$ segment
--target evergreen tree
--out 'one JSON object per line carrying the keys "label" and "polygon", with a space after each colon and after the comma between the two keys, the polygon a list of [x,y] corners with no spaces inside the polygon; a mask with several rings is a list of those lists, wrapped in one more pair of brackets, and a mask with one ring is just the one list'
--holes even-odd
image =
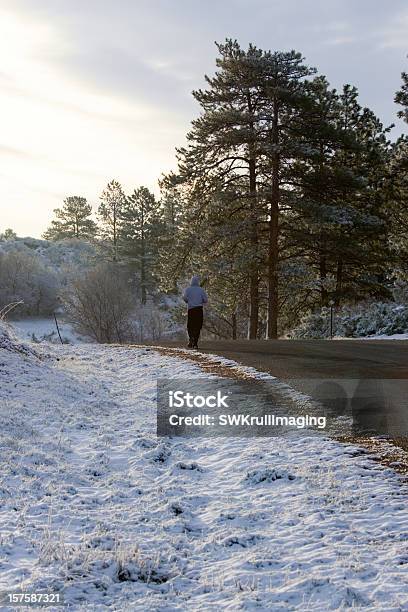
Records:
{"label": "evergreen tree", "polygon": [[385,128],[372,111],[359,105],[357,89],[346,84],[340,97],[339,125],[346,136],[345,146],[336,154],[344,173],[350,175],[350,188],[343,191],[338,206],[349,217],[349,223],[340,227],[337,244],[342,246],[337,250],[336,265],[336,302],[341,296],[356,299],[370,295],[388,295],[385,283],[385,271],[390,262],[387,241],[385,176],[389,157],[390,144],[387,134],[393,126]]}
{"label": "evergreen tree", "polygon": [[[299,104],[300,82],[311,71],[302,64],[301,55],[295,52],[283,53],[264,52],[251,44],[247,52],[243,51],[236,41],[227,40],[225,44],[217,44],[220,56],[217,60],[218,70],[213,78],[206,76],[209,89],[192,92],[204,112],[193,123],[188,137],[189,147],[179,150],[179,168],[182,179],[190,182],[190,206],[197,209],[196,224],[201,215],[199,206],[205,206],[211,212],[220,201],[232,208],[224,220],[226,227],[234,214],[246,209],[245,220],[241,225],[241,242],[247,245],[246,251],[249,287],[249,315],[248,338],[257,338],[259,330],[260,284],[263,265],[268,264],[269,294],[268,298],[270,319],[268,337],[277,337],[277,269],[278,223],[282,169],[285,160],[293,156],[296,146],[288,142],[284,153],[282,143],[289,135],[289,130],[284,129],[285,121]],[[267,222],[269,229],[269,245],[264,245],[260,234]],[[231,193],[236,199],[231,202]]]}
{"label": "evergreen tree", "polygon": [[398,112],[398,116],[404,119],[408,124],[408,73],[402,72],[401,76],[403,82],[400,90],[396,93],[395,98],[395,102],[404,108]]}
{"label": "evergreen tree", "polygon": [[67,238],[76,238],[85,240],[89,240],[95,236],[97,229],[96,223],[91,219],[92,207],[85,198],[77,196],[72,196],[65,199],[62,208],[54,209],[55,218],[48,229],[42,236],[46,239],[55,241]]}
{"label": "evergreen tree", "polygon": [[[261,96],[259,90],[259,76],[262,69],[261,61],[263,52],[251,45],[247,54],[242,50],[236,41],[227,40],[225,44],[216,44],[220,55],[216,62],[219,69],[213,78],[205,76],[209,89],[194,91],[193,95],[202,108],[202,115],[192,123],[192,129],[187,137],[189,144],[188,149],[179,149],[180,174],[194,183],[191,202],[203,202],[202,194],[216,194],[215,188],[219,188],[222,178],[221,189],[225,183],[237,181],[246,183],[241,204],[248,208],[247,223],[243,233],[243,240],[250,243],[247,262],[250,299],[250,308],[248,330],[248,338],[256,338],[258,331],[259,309],[259,229],[258,224],[260,212],[257,194],[258,139],[258,130],[261,123]],[[213,198],[206,197],[206,205],[211,207]]]}
{"label": "evergreen tree", "polygon": [[306,121],[302,121],[299,127],[305,152],[304,156],[293,164],[292,171],[294,179],[292,196],[289,208],[282,220],[282,230],[289,238],[285,247],[285,257],[303,254],[316,269],[319,281],[315,285],[319,292],[321,304],[326,305],[328,298],[328,257],[335,247],[337,238],[336,233],[336,221],[341,222],[336,205],[339,194],[345,189],[350,188],[350,176],[344,174],[334,160],[335,152],[340,149],[344,141],[342,131],[336,124],[339,108],[339,100],[335,90],[330,90],[326,77],[318,77],[308,84],[309,100],[309,108],[306,114]]}
{"label": "evergreen tree", "polygon": [[170,235],[176,232],[180,224],[182,213],[180,199],[180,195],[177,190],[175,188],[162,191],[162,196],[160,202],[163,223],[167,233]]}
{"label": "evergreen tree", "polygon": [[[390,161],[388,181],[388,186],[391,192],[392,209],[391,220],[391,234],[390,239],[391,247],[398,260],[399,275],[402,275],[405,281],[408,279],[408,273],[406,269],[406,261],[408,254],[408,241],[407,237],[408,233],[408,137],[403,134],[393,146]],[[403,118],[406,123],[408,123],[408,73],[402,72],[402,88],[396,93],[395,102],[403,107],[398,113],[399,117]]]}
{"label": "evergreen tree", "polygon": [[280,235],[280,223],[281,209],[287,205],[293,194],[293,165],[296,159],[304,156],[304,148],[301,136],[304,130],[305,112],[309,106],[308,91],[304,79],[316,71],[304,65],[302,54],[293,51],[287,52],[277,52],[265,54],[267,69],[263,77],[263,86],[267,103],[266,107],[264,143],[263,151],[266,157],[264,165],[264,185],[263,190],[268,208],[267,286],[267,322],[266,337],[272,339],[278,337],[279,287],[278,269],[279,263]]}
{"label": "evergreen tree", "polygon": [[275,338],[284,328],[278,326],[278,313],[281,308],[285,324],[296,325],[296,317],[318,305],[362,298],[368,295],[387,295],[389,254],[386,222],[390,214],[386,174],[389,167],[390,145],[385,128],[371,110],[360,107],[357,89],[347,84],[339,94],[331,88],[325,77],[307,78],[316,71],[304,65],[302,56],[295,52],[265,52],[252,45],[244,52],[235,41],[229,40],[218,46],[219,55],[215,77],[206,77],[207,88],[192,93],[202,109],[187,137],[188,146],[178,150],[179,173],[164,178],[166,189],[175,189],[181,209],[174,242],[167,261],[160,264],[162,278],[181,277],[188,272],[199,270],[204,274],[209,292],[222,298],[210,308],[212,333],[240,335],[242,317],[248,316],[248,338],[257,338],[265,331],[268,338]]}
{"label": "evergreen tree", "polygon": [[98,210],[98,219],[100,224],[100,228],[99,232],[102,239],[109,248],[109,255],[112,260],[116,262],[118,257],[120,243],[121,223],[121,218],[122,212],[126,199],[125,195],[119,182],[112,180],[107,186],[100,197],[101,201]]}
{"label": "evergreen tree", "polygon": [[229,228],[229,232],[225,234],[225,225],[215,222],[208,225],[208,236],[199,235],[202,242],[202,248],[196,255],[196,266],[191,271],[198,269],[205,280],[205,285],[211,296],[210,304],[208,308],[205,326],[206,330],[221,337],[235,339],[245,334],[248,315],[249,294],[248,289],[248,279],[246,266],[247,258],[246,245],[240,241],[240,232],[243,222],[236,217],[232,217]]}
{"label": "evergreen tree", "polygon": [[387,185],[389,196],[390,247],[396,260],[397,275],[408,281],[408,271],[406,263],[408,259],[408,136],[401,136],[392,147],[387,177]]}
{"label": "evergreen tree", "polygon": [[158,253],[158,242],[161,231],[161,217],[158,203],[154,195],[147,188],[142,186],[136,189],[125,201],[121,211],[121,238],[123,246],[123,253],[131,264],[137,269],[140,278],[141,298],[142,305],[146,303],[148,289],[152,288],[153,283],[154,271]]}
{"label": "evergreen tree", "polygon": [[331,298],[338,305],[341,299],[357,299],[360,293],[374,293],[383,291],[383,273],[388,255],[384,216],[384,178],[388,157],[389,143],[386,136],[387,131],[369,109],[362,109],[358,102],[357,89],[347,85],[340,94],[328,89],[328,82],[320,76],[309,85],[312,98],[309,120],[304,135],[309,150],[307,155],[297,168],[299,192],[299,198],[294,208],[298,215],[291,219],[295,231],[288,230],[296,244],[304,253],[316,272],[321,306],[326,306]]}
{"label": "evergreen tree", "polygon": [[15,231],[13,229],[9,228],[6,228],[4,232],[0,234],[0,241],[9,241],[17,239],[17,235]]}
{"label": "evergreen tree", "polygon": [[161,286],[164,290],[174,293],[178,293],[178,283],[181,275],[183,275],[185,263],[180,256],[182,249],[181,237],[182,232],[184,203],[182,201],[183,196],[182,191],[176,184],[177,180],[173,174],[160,181],[161,196],[160,203],[162,230],[159,237],[157,267],[157,273]]}

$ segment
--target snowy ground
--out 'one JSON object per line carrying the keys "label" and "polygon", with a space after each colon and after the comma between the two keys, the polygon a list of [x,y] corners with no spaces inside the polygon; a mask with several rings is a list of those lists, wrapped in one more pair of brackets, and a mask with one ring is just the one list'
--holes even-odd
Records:
{"label": "snowy ground", "polygon": [[152,350],[89,345],[42,347],[52,358],[41,360],[0,348],[0,591],[20,587],[27,590],[62,589],[73,610],[207,611],[230,610],[339,610],[349,608],[377,611],[408,610],[408,539],[407,488],[392,471],[376,464],[355,447],[342,445],[323,437],[307,437],[260,439],[157,439],[155,433],[156,377],[203,377],[198,366],[176,358],[160,356]]}
{"label": "snowy ground", "polygon": [[408,340],[408,333],[403,333],[399,334],[395,334],[387,335],[384,334],[368,336],[353,337],[335,336],[332,340]]}
{"label": "snowy ground", "polygon": [[[48,317],[26,317],[26,318],[12,321],[13,326],[25,340],[34,341],[35,343],[48,342],[60,344],[60,340],[58,334],[54,318]],[[58,316],[58,324],[63,342],[69,344],[75,344],[83,342],[89,342],[76,333],[71,325]]]}
{"label": "snowy ground", "polygon": [[397,334],[385,335],[385,334],[369,336],[360,338],[358,339],[377,340],[408,340],[408,333],[399,333],[401,334]]}

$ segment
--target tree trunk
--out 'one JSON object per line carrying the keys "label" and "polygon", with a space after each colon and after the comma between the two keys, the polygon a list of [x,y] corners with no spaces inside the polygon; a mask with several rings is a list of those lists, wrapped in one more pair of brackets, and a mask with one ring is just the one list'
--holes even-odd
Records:
{"label": "tree trunk", "polygon": [[117,221],[116,206],[114,203],[113,210],[113,259],[116,263],[117,259]]}
{"label": "tree trunk", "polygon": [[143,305],[146,304],[147,297],[146,292],[146,281],[145,258],[145,240],[144,236],[142,236],[141,247],[141,301]]}
{"label": "tree trunk", "polygon": [[[279,220],[279,201],[280,197],[279,186],[279,173],[280,159],[278,150],[276,149],[273,154],[272,163],[272,192],[270,206],[269,233],[268,258],[268,301],[267,324],[267,330],[266,335],[267,339],[276,339],[278,336],[278,244]],[[278,120],[278,110],[277,101],[274,100],[272,131],[272,142],[277,149],[279,143]]]}
{"label": "tree trunk", "polygon": [[235,340],[237,339],[237,316],[235,311],[232,315],[232,339]]}
{"label": "tree trunk", "polygon": [[[248,144],[249,160],[249,185],[250,207],[250,275],[249,281],[250,289],[250,302],[248,332],[248,339],[256,339],[258,334],[259,310],[259,288],[258,233],[257,187],[256,178],[256,151],[255,147],[256,137],[253,120],[250,120],[249,127],[251,136]],[[247,96],[248,115],[252,115],[253,111],[251,96],[248,89]]]}
{"label": "tree trunk", "polygon": [[268,302],[267,325],[267,339],[276,339],[278,336],[278,269],[278,228],[279,212],[278,203],[271,203],[270,211],[269,230],[268,263]]}
{"label": "tree trunk", "polygon": [[257,258],[258,254],[258,237],[257,218],[256,195],[256,172],[255,159],[251,158],[249,164],[250,194],[250,246],[251,250],[250,255],[250,275],[249,279],[250,291],[250,305],[249,314],[248,339],[256,339],[258,331],[259,309],[259,287],[258,264]]}
{"label": "tree trunk", "polygon": [[144,306],[146,303],[146,268],[145,253],[146,249],[145,240],[145,222],[144,205],[142,202],[141,209],[141,302]]}

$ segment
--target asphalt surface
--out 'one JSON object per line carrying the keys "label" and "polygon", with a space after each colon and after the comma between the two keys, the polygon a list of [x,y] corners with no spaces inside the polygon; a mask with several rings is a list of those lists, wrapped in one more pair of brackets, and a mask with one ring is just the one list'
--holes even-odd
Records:
{"label": "asphalt surface", "polygon": [[[330,413],[340,415],[352,414],[354,422],[362,423],[357,433],[365,432],[408,437],[408,341],[388,340],[354,340],[331,340],[221,341],[202,341],[199,348],[200,352],[216,354],[271,374],[307,396],[319,401]],[[186,344],[179,342],[156,342],[161,346],[185,348]]]}
{"label": "asphalt surface", "polygon": [[[213,341],[203,340],[200,344],[199,351],[216,354],[269,373],[283,380],[313,378],[330,378],[397,379],[408,379],[408,341],[388,340],[356,340],[291,340],[249,341],[245,340],[229,341]],[[150,343],[170,347],[180,347],[185,348],[186,344],[179,342],[161,342]]]}

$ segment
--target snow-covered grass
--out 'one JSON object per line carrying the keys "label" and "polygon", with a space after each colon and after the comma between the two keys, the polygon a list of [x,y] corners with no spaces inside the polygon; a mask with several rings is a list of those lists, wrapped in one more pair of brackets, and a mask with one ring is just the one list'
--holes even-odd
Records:
{"label": "snow-covered grass", "polygon": [[342,445],[323,436],[261,439],[156,439],[156,378],[197,378],[207,376],[198,366],[174,357],[160,355],[152,349],[95,345],[57,346],[34,346],[51,356],[43,360],[5,344],[0,350],[0,590],[21,587],[28,590],[62,589],[73,610],[275,610],[403,610],[408,608],[408,524],[406,490],[394,472],[374,463],[356,447]]}
{"label": "snow-covered grass", "polygon": [[399,334],[392,334],[388,335],[384,334],[379,334],[360,338],[360,339],[373,340],[408,340],[408,333],[403,333]]}
{"label": "snow-covered grass", "polygon": [[[60,342],[54,318],[50,317],[28,317],[18,320],[12,320],[12,326],[16,329],[20,336],[27,340],[37,343],[45,342],[60,343]],[[89,339],[85,339],[74,330],[72,326],[60,317],[58,317],[58,323],[63,342],[67,344],[76,344],[82,342],[89,342]]]}

